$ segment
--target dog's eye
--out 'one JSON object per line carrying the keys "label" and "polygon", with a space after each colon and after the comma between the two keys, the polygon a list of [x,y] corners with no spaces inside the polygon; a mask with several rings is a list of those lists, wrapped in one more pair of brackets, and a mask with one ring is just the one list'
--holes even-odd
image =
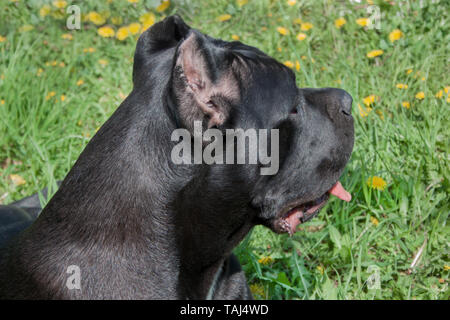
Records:
{"label": "dog's eye", "polygon": [[298,110],[300,107],[301,106],[297,105],[291,109],[290,114],[298,114]]}

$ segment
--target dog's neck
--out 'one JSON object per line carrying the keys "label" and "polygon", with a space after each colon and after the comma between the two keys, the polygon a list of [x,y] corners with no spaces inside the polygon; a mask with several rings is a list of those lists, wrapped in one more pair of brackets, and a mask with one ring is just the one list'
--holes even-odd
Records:
{"label": "dog's neck", "polygon": [[[38,220],[36,230],[45,230],[46,221],[59,220],[58,232],[66,238],[70,235],[81,249],[95,247],[99,250],[110,250],[111,260],[115,260],[114,255],[124,254],[123,269],[137,270],[142,278],[151,277],[164,288],[160,291],[172,296],[195,298],[205,298],[224,262],[234,248],[248,232],[252,226],[250,218],[237,211],[243,209],[214,186],[208,183],[208,166],[204,165],[187,167],[168,165],[170,150],[160,148],[170,148],[170,135],[175,126],[167,117],[154,118],[162,112],[153,112],[142,107],[137,108],[132,94],[102,128],[85,149],[55,195]],[[197,199],[207,200],[208,196],[217,198],[206,201],[191,201]],[[156,143],[165,137],[169,143]],[[172,262],[163,269],[164,261]],[[159,125],[153,125],[148,121],[156,121]],[[88,232],[89,236],[79,233]],[[47,229],[54,225],[48,224]]]}
{"label": "dog's neck", "polygon": [[190,295],[200,298],[205,298],[224,261],[254,225],[252,215],[248,212],[244,199],[235,199],[223,184],[214,184],[214,179],[210,179],[210,168],[206,165],[191,166],[197,171],[191,175],[192,179],[187,182],[179,191],[172,208],[175,214],[177,245],[180,251],[181,275],[190,291]]}

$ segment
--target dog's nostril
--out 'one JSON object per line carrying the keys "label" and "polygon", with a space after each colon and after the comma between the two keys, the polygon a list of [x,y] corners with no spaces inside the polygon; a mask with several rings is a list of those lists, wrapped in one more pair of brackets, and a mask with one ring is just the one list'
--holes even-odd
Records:
{"label": "dog's nostril", "polygon": [[349,94],[343,90],[342,91],[340,99],[340,110],[343,114],[347,116],[351,116],[352,106],[352,100],[353,100],[350,94]]}

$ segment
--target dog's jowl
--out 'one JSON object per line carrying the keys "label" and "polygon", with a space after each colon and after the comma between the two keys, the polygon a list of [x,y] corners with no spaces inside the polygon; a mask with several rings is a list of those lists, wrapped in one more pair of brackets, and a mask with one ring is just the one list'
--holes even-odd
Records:
{"label": "dog's jowl", "polygon": [[[251,298],[244,274],[232,251],[255,224],[262,224],[279,233],[294,233],[298,224],[308,220],[318,213],[331,194],[349,202],[350,197],[338,180],[351,154],[354,138],[351,96],[341,89],[298,89],[292,71],[257,49],[238,42],[228,42],[212,38],[188,26],[177,16],[171,16],[158,23],[142,34],[138,41],[134,59],[132,92],[88,144],[50,201],[31,225],[32,218],[14,222],[23,227],[7,228],[7,210],[28,212],[20,203],[0,209],[0,223],[5,227],[1,239],[7,239],[0,256],[0,298],[123,299],[228,299]],[[248,147],[245,157],[240,158],[238,141],[207,152],[213,159],[221,149],[224,161],[207,161],[193,162],[173,161],[172,152],[180,140],[172,139],[173,131],[183,129],[188,140],[195,136],[196,125],[204,132],[211,128],[209,137],[184,149],[194,159],[195,151],[202,155],[217,135],[227,136],[227,130],[264,133],[267,146],[252,147],[250,136],[244,137]],[[260,169],[268,169],[276,159],[276,170],[264,175]],[[251,154],[263,150],[266,158]]]}

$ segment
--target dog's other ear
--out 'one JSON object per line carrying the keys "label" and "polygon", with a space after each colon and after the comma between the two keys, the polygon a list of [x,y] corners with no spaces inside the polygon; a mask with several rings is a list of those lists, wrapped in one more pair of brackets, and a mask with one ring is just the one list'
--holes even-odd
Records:
{"label": "dog's other ear", "polygon": [[151,50],[156,50],[163,49],[169,47],[176,46],[180,40],[183,40],[189,32],[191,28],[185,23],[181,17],[177,15],[173,15],[168,17],[161,21],[157,23],[147,30],[147,34],[144,40]]}
{"label": "dog's other ear", "polygon": [[194,30],[192,30],[186,40],[179,45],[173,76],[173,88],[178,104],[178,109],[179,115],[183,123],[187,128],[192,129],[195,121],[202,121],[205,127],[209,128],[222,125],[226,120],[228,116],[232,105],[236,103],[239,98],[239,88],[236,76],[233,71],[232,65],[234,60],[234,56],[228,49],[218,46],[209,38]]}
{"label": "dog's other ear", "polygon": [[168,17],[161,21],[155,24],[144,32],[140,37],[137,43],[134,57],[133,76],[133,82],[135,86],[144,82],[148,78],[148,74],[144,71],[156,69],[152,62],[156,59],[152,59],[152,55],[167,49],[174,48],[187,36],[191,28],[184,22],[182,18],[177,15],[173,15]]}

